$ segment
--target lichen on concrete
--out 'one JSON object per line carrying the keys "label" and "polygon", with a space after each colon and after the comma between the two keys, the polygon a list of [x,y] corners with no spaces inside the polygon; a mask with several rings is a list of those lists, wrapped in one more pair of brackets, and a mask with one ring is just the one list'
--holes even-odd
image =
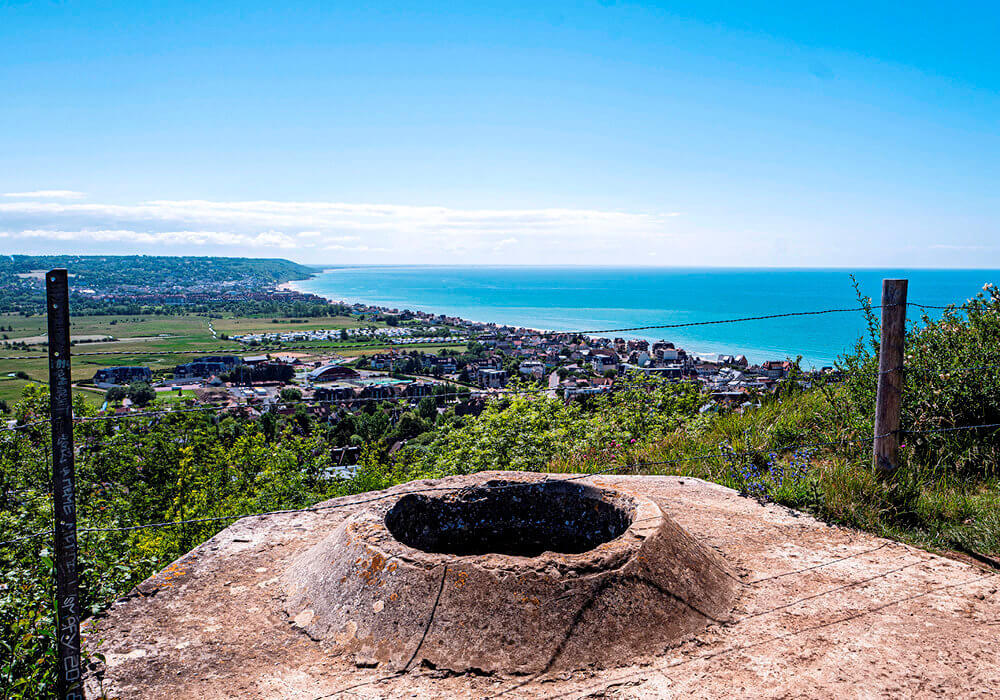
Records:
{"label": "lichen on concrete", "polygon": [[[341,641],[313,637],[306,631],[318,613],[306,604],[289,614],[288,574],[302,557],[368,508],[371,497],[382,494],[390,503],[417,489],[462,488],[523,475],[494,472],[407,483],[381,493],[346,497],[323,503],[334,508],[240,520],[181,558],[165,575],[153,576],[83,627],[86,649],[107,658],[87,679],[87,697],[220,700],[311,700],[340,697],[390,698],[419,697],[823,697],[989,697],[1000,687],[1000,661],[995,651],[1000,609],[999,579],[971,563],[953,560],[853,530],[824,524],[805,514],[746,498],[729,489],[692,478],[607,475],[578,480],[597,488],[652,500],[671,522],[727,566],[741,591],[721,623],[710,623],[653,654],[630,657],[627,648],[616,648],[615,666],[525,674],[475,670],[459,673],[435,667],[427,647],[441,631],[460,629],[470,621],[440,616],[433,610],[487,580],[507,581],[528,569],[541,577],[590,579],[595,573],[633,561],[632,568],[645,576],[648,557],[597,549],[585,568],[563,553],[534,559],[482,554],[485,580],[472,567],[429,565],[426,586],[391,590],[393,577],[405,566],[425,565],[418,556],[389,558],[366,585],[371,614],[396,616],[403,604],[428,632],[397,640],[406,659],[415,659],[403,673],[354,653],[350,647],[365,630],[356,621],[337,630]],[[652,626],[666,595],[648,588],[624,607],[619,588],[609,584],[599,597],[574,591],[568,598],[579,606],[578,634],[563,635],[563,659],[580,658],[572,645],[615,638],[611,625]],[[544,597],[521,589],[513,600],[527,620],[545,616]],[[365,529],[344,539],[360,558]],[[598,635],[585,635],[590,619],[603,621]],[[345,579],[360,585],[363,577],[353,574]]]}
{"label": "lichen on concrete", "polygon": [[301,627],[313,638],[331,642],[361,663],[377,663],[398,671],[421,662],[455,672],[478,671],[529,674],[556,669],[603,668],[660,651],[690,633],[726,619],[738,589],[726,562],[675,525],[650,498],[572,481],[545,479],[537,475],[515,474],[504,480],[484,478],[461,490],[443,495],[411,494],[373,504],[356,513],[293,563],[285,576],[287,614],[295,619],[304,609],[314,612]]}

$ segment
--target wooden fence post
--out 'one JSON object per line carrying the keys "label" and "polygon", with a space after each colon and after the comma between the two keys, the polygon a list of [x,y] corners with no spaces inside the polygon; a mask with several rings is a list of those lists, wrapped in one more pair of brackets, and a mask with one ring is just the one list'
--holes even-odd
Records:
{"label": "wooden fence post", "polygon": [[68,277],[66,269],[53,269],[46,274],[47,301],[49,378],[51,414],[54,512],[54,549],[56,570],[57,634],[58,663],[57,674],[57,690],[61,700],[84,700],[81,659],[79,583],[77,569],[77,544],[70,348],[70,334]]}
{"label": "wooden fence post", "polygon": [[893,474],[898,467],[899,434],[902,392],[907,290],[907,279],[883,279],[881,310],[881,338],[875,421],[873,466],[876,472],[885,476]]}

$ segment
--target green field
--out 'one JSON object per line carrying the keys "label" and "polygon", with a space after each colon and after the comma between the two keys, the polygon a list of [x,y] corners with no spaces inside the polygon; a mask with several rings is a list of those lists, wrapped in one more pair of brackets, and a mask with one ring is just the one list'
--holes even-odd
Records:
{"label": "green field", "polygon": [[[5,373],[0,379],[0,400],[4,401],[11,406],[21,398],[24,387],[31,383],[38,384],[48,384],[44,379],[44,373],[40,373],[35,381],[26,381],[21,379],[9,378]],[[74,394],[81,395],[90,403],[98,406],[103,403],[104,391],[80,387],[73,390]]]}
{"label": "green field", "polygon": [[[124,355],[74,357],[72,364],[73,381],[90,380],[97,369],[107,366],[134,364],[145,364],[155,370],[171,370],[184,356],[161,354],[165,351],[228,347],[237,352],[240,344],[214,340],[208,328],[208,317],[192,315],[163,317],[149,316],[128,317],[113,316],[74,317],[71,322],[71,336],[100,335],[113,335],[120,340],[108,342],[79,343],[73,348],[74,353],[109,351],[125,351]],[[14,360],[0,359],[0,375],[23,370],[35,382],[46,382],[48,374],[46,352],[41,344],[27,349],[4,349],[1,356],[37,356],[32,359]],[[4,315],[0,317],[0,325],[15,328],[5,333],[11,341],[45,335],[45,317],[26,318]]]}
{"label": "green field", "polygon": [[[378,325],[345,316],[312,318],[293,323],[286,319],[187,314],[176,316],[80,316],[71,318],[71,337],[114,336],[118,340],[99,342],[79,342],[73,347],[72,374],[74,382],[90,380],[99,368],[120,365],[141,365],[150,367],[156,376],[168,373],[177,365],[188,361],[194,355],[169,353],[173,351],[198,351],[240,354],[281,353],[280,346],[248,347],[236,342],[214,338],[209,325],[220,335],[267,332],[293,332],[297,330],[349,328]],[[18,399],[27,381],[5,376],[23,370],[34,383],[47,383],[48,373],[45,346],[34,343],[29,349],[2,349],[0,356],[36,356],[32,359],[0,360],[0,399],[12,403]],[[0,314],[0,327],[13,329],[0,332],[0,338],[9,342],[36,342],[45,339],[47,318]],[[354,345],[359,341],[350,340],[343,343],[315,342],[294,343],[295,346],[320,346],[315,353],[326,355],[337,350],[330,345]],[[425,344],[403,346],[396,349],[437,351],[445,347],[461,351],[465,345],[447,345]],[[345,349],[344,354],[364,356],[386,351],[385,345],[366,349]],[[103,391],[80,388],[89,402],[100,403],[103,399]],[[88,356],[79,353],[112,351],[117,354]]]}
{"label": "green field", "polygon": [[269,332],[294,332],[298,330],[327,329],[336,328],[383,327],[385,323],[374,323],[370,321],[361,321],[354,317],[345,316],[298,319],[293,323],[288,319],[257,318],[245,317],[229,317],[218,319],[212,319],[214,328],[218,332],[230,335],[235,334]]}

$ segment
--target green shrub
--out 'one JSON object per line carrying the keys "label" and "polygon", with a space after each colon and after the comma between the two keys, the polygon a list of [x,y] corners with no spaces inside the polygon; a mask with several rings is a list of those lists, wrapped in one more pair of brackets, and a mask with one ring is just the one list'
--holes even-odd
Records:
{"label": "green shrub", "polygon": [[[996,427],[971,430],[948,430],[968,426],[1000,423],[1000,292],[990,284],[983,291],[963,305],[949,308],[936,320],[924,313],[917,322],[911,321],[906,337],[902,420],[904,456],[916,463],[946,472],[996,477],[1000,474],[1000,431]],[[878,373],[878,352],[874,341],[877,326],[872,315],[871,343],[860,341],[854,351],[842,359],[841,366],[846,372],[844,429],[861,434],[871,434]]]}

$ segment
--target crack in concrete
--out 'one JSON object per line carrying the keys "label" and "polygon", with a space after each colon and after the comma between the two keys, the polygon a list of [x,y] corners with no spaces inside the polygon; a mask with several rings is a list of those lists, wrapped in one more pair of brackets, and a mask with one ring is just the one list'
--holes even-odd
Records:
{"label": "crack in concrete", "polygon": [[413,653],[410,658],[404,666],[400,673],[405,673],[413,662],[422,647],[430,629],[440,601],[444,588],[445,581],[448,571],[448,566],[446,563],[443,568],[439,589],[431,610],[428,620],[420,640]]}

